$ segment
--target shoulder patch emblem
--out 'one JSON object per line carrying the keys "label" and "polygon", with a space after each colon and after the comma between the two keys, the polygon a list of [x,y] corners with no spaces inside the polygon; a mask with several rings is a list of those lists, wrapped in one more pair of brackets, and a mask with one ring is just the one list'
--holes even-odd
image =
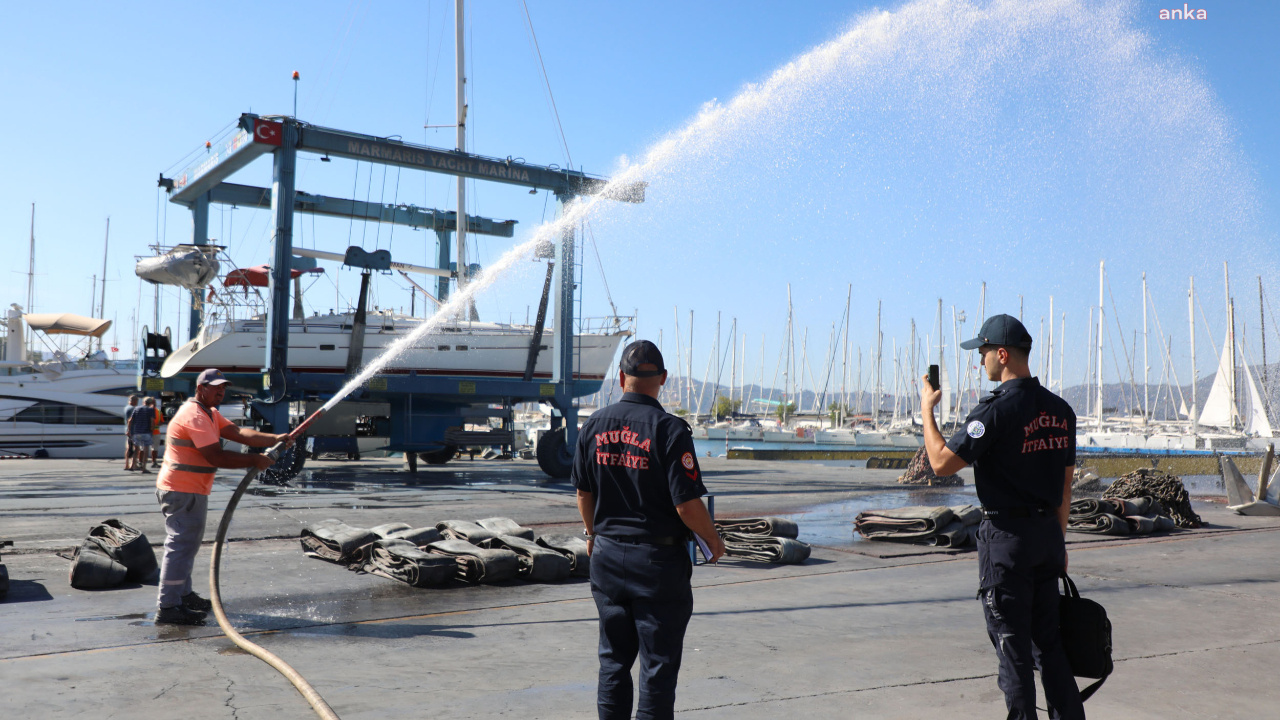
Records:
{"label": "shoulder patch emblem", "polygon": [[695,467],[695,462],[691,452],[687,452],[683,454],[681,462],[686,469],[691,470]]}
{"label": "shoulder patch emblem", "polygon": [[973,420],[967,426],[967,434],[972,438],[981,438],[985,433],[985,426],[980,420]]}

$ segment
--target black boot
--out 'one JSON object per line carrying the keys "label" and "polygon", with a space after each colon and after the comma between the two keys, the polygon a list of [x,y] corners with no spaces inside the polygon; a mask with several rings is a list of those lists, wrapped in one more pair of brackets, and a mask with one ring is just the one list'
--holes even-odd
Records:
{"label": "black boot", "polygon": [[183,596],[181,600],[181,606],[189,610],[204,613],[212,611],[212,603],[207,599],[200,596],[195,591]]}
{"label": "black boot", "polygon": [[176,606],[165,608],[159,608],[155,617],[155,624],[160,625],[164,624],[173,625],[201,626],[205,624],[205,613],[194,611],[182,606]]}

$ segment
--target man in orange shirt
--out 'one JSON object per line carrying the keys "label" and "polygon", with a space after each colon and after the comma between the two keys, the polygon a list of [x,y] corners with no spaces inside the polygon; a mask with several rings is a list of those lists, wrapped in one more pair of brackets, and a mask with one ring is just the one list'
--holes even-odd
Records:
{"label": "man in orange shirt", "polygon": [[191,572],[204,534],[209,498],[217,468],[267,468],[275,462],[266,454],[243,454],[222,450],[222,439],[253,447],[269,447],[281,442],[292,443],[287,434],[272,434],[239,427],[224,418],[217,409],[225,395],[226,380],[217,369],[207,369],[198,376],[195,396],[184,403],[168,424],[164,462],[157,478],[157,497],[165,518],[166,538],[161,566],[156,624],[203,625],[211,604],[192,590]]}

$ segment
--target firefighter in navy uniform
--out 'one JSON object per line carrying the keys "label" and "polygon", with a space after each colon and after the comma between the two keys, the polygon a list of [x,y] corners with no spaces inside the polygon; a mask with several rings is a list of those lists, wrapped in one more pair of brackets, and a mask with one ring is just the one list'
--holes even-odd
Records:
{"label": "firefighter in navy uniform", "polygon": [[989,379],[1002,383],[975,408],[958,431],[945,445],[932,413],[942,394],[923,383],[922,404],[925,444],[934,472],[945,477],[972,463],[977,494],[984,511],[978,533],[979,589],[988,631],[999,658],[998,685],[1004,693],[1010,719],[1037,718],[1034,670],[1039,668],[1051,719],[1081,720],[1085,717],[1079,692],[1060,641],[1058,579],[1068,566],[1064,537],[1069,511],[1075,459],[1076,416],[1068,403],[1040,385],[1027,366],[1032,339],[1022,323],[1007,314],[986,319],[976,338],[960,344],[963,349],[978,349]]}
{"label": "firefighter in navy uniform", "polygon": [[658,720],[673,718],[675,694],[685,632],[692,613],[691,562],[686,544],[692,530],[712,549],[712,562],[724,553],[724,545],[701,498],[706,494],[688,423],[664,411],[657,398],[667,376],[661,354],[653,343],[641,340],[627,345],[621,357],[619,383],[625,393],[619,402],[596,411],[581,428],[571,473],[591,557],[590,584],[600,617],[598,707],[600,720],[631,718],[633,692],[631,668],[638,654],[640,661],[637,719]]}

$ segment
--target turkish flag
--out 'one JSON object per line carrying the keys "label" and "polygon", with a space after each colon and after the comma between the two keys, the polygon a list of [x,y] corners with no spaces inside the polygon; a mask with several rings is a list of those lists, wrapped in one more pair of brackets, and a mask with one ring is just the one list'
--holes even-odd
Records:
{"label": "turkish flag", "polygon": [[267,121],[260,119],[254,119],[254,142],[277,146],[282,146],[282,125],[279,123]]}

